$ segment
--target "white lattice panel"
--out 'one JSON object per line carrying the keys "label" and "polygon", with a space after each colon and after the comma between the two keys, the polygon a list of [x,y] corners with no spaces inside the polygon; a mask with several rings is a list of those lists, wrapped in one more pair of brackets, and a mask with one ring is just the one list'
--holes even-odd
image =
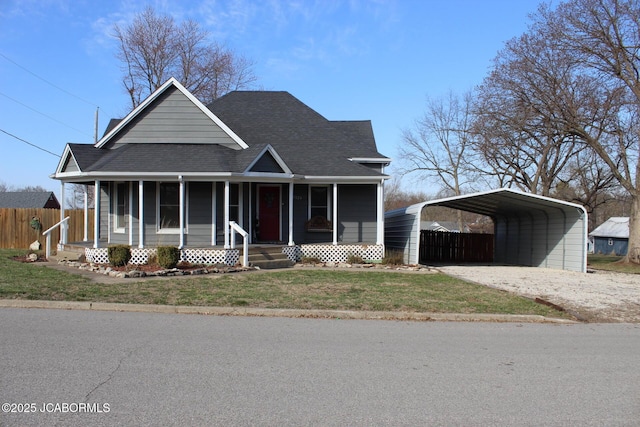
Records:
{"label": "white lattice panel", "polygon": [[187,262],[194,264],[214,264],[237,265],[239,258],[239,249],[186,249],[181,252],[181,260]]}
{"label": "white lattice panel", "polygon": [[302,256],[301,248],[298,246],[286,246],[282,248],[282,252],[293,262],[297,262],[301,260]]}
{"label": "white lattice panel", "polygon": [[317,258],[323,262],[345,262],[351,256],[359,256],[364,260],[379,261],[383,259],[384,255],[384,245],[324,245],[310,244],[300,246],[301,256]]}
{"label": "white lattice panel", "polygon": [[[181,253],[180,261],[188,262],[194,264],[220,264],[232,266],[238,264],[240,256],[240,249],[183,249]],[[85,256],[88,262],[99,264],[109,264],[107,248],[85,248]],[[147,264],[150,256],[157,253],[157,250],[153,248],[135,248],[131,249],[132,256],[129,264],[139,265]]]}
{"label": "white lattice panel", "polygon": [[140,265],[147,264],[149,260],[150,256],[155,255],[158,251],[155,249],[150,249],[142,248],[144,249],[137,248],[133,248],[131,251],[132,258],[131,256],[130,264]]}
{"label": "white lattice panel", "polygon": [[98,264],[105,264],[109,263],[108,256],[107,248],[85,248],[85,256],[87,261]]}

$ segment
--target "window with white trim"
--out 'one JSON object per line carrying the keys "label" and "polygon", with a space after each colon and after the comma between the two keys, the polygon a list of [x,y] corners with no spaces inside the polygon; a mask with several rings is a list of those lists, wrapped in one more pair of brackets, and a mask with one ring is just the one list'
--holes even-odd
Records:
{"label": "window with white trim", "polygon": [[309,186],[309,219],[316,217],[322,217],[326,219],[330,219],[329,188],[328,186]]}
{"label": "window with white trim", "polygon": [[180,221],[180,184],[176,182],[160,182],[158,185],[158,190],[157,194],[158,200],[158,205],[157,216],[158,220],[157,225],[159,230],[172,230],[179,231]]}
{"label": "window with white trim", "polygon": [[129,202],[128,187],[127,183],[116,183],[115,200],[115,211],[114,232],[121,233],[125,233],[126,226],[127,216],[129,212]]}
{"label": "window with white trim", "polygon": [[242,222],[240,220],[240,188],[239,184],[235,184],[231,183],[229,187],[229,220],[234,221],[242,226]]}

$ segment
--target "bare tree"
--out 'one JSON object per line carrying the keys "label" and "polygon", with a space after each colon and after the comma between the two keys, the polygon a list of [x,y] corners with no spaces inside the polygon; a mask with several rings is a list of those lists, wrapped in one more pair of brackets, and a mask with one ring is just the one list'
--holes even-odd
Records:
{"label": "bare tree", "polygon": [[31,186],[32,185],[28,185],[26,186],[20,187],[13,190],[11,191],[22,192],[46,192],[51,191],[39,185]]}
{"label": "bare tree", "polygon": [[69,189],[68,194],[69,194],[66,199],[66,206],[71,209],[79,209],[84,208],[85,192],[87,196],[87,201],[89,208],[92,208],[94,204],[94,194],[95,194],[93,185],[86,186],[82,184],[72,184]]}
{"label": "bare tree", "polygon": [[609,103],[607,115],[597,115],[594,106],[569,105],[557,118],[571,132],[592,148],[608,167],[619,184],[628,192],[631,202],[628,261],[640,262],[640,128],[638,118],[640,114],[640,3],[636,0],[571,0],[559,5],[555,10],[543,4],[533,22],[544,37],[554,40],[565,55],[575,60],[577,71],[582,79],[592,82],[590,90],[600,92],[602,103]]}
{"label": "bare tree", "polygon": [[190,20],[177,24],[171,16],[157,15],[153,8],[147,7],[144,11],[137,15],[131,24],[124,27],[115,25],[113,35],[119,42],[119,49],[116,56],[122,63],[124,72],[123,83],[134,108],[147,96],[159,87],[172,76],[179,80],[190,92],[204,103],[208,103],[230,91],[249,87],[257,80],[252,70],[253,62],[213,42],[209,42],[209,33],[201,27],[196,21]]}
{"label": "bare tree", "polygon": [[495,175],[502,184],[513,185],[536,194],[548,196],[573,157],[584,148],[577,137],[560,121],[555,119],[566,106],[565,102],[569,100],[580,105],[591,105],[600,101],[583,80],[578,78],[574,72],[575,62],[563,54],[553,40],[546,39],[534,31],[508,41],[494,61],[494,69],[478,89],[475,110],[474,132],[478,135],[476,147],[489,167],[484,173]]}
{"label": "bare tree", "polygon": [[401,189],[401,180],[397,177],[395,177],[385,183],[384,200],[384,208],[385,212],[406,207],[427,200],[428,196],[423,192],[411,192]]}
{"label": "bare tree", "polygon": [[[466,190],[471,187],[474,181],[472,163],[468,159],[471,154],[471,126],[472,122],[471,111],[471,94],[467,93],[461,98],[450,92],[446,98],[428,99],[426,112],[422,118],[415,123],[415,128],[403,131],[402,144],[399,148],[399,154],[402,164],[401,168],[404,174],[416,173],[421,176],[440,186],[452,195],[461,195]],[[458,225],[462,230],[462,215],[458,214]]]}
{"label": "bare tree", "polygon": [[603,206],[609,204],[617,199],[616,191],[618,186],[616,181],[610,170],[591,149],[579,151],[559,179],[560,180],[551,195],[556,198],[583,205],[587,211],[589,218],[589,229],[592,230],[598,223],[597,217],[593,214]]}

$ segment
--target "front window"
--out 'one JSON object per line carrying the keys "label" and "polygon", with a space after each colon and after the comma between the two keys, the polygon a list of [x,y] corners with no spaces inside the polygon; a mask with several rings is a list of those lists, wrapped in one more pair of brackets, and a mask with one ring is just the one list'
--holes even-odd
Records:
{"label": "front window", "polygon": [[240,217],[240,197],[239,184],[230,184],[229,201],[229,220],[234,221],[239,224],[241,224]]}
{"label": "front window", "polygon": [[115,216],[115,232],[124,232],[126,225],[126,216],[128,212],[128,189],[126,183],[116,183],[116,197]]}
{"label": "front window", "polygon": [[310,212],[309,218],[320,217],[327,219],[329,219],[329,190],[327,186],[310,186]]}
{"label": "front window", "polygon": [[179,185],[178,183],[160,183],[158,192],[159,198],[158,223],[159,229],[179,229],[180,220]]}

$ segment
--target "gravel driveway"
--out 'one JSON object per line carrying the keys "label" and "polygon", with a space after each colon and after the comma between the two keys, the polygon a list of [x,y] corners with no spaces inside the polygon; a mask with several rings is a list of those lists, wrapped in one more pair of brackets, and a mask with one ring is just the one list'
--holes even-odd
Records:
{"label": "gravel driveway", "polygon": [[529,267],[497,266],[439,266],[436,268],[446,274],[468,281],[508,291],[532,298],[540,298],[558,305],[578,315],[585,320],[597,322],[631,322],[640,323],[640,275],[598,271],[594,273],[581,273],[552,269]]}

